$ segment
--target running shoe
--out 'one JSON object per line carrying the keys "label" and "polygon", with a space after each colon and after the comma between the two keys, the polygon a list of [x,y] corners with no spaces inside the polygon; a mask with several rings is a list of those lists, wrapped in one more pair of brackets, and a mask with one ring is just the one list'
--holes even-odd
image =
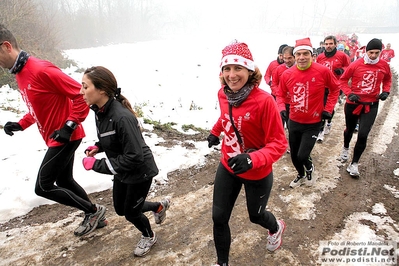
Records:
{"label": "running shoe", "polygon": [[322,131],[320,131],[317,138],[317,142],[319,142],[319,143],[323,142],[324,138],[324,130]]}
{"label": "running shoe", "polygon": [[349,148],[347,148],[343,147],[340,155],[341,162],[346,162],[349,158]]}
{"label": "running shoe", "polygon": [[282,220],[278,220],[277,222],[278,226],[278,230],[276,233],[272,234],[271,235],[269,231],[269,234],[267,238],[268,242],[266,247],[268,251],[272,252],[276,250],[281,247],[282,241],[282,234],[284,233],[286,226],[284,221]]}
{"label": "running shoe", "polygon": [[296,178],[292,181],[291,182],[289,186],[292,188],[294,188],[300,186],[305,183],[305,177],[302,177],[298,174]]}
{"label": "running shoe", "polygon": [[157,242],[157,238],[155,232],[152,234],[154,234],[153,237],[149,237],[141,236],[141,238],[137,245],[136,250],[135,248],[134,255],[140,257],[141,257],[147,254],[150,250],[153,245]]}
{"label": "running shoe", "polygon": [[154,216],[154,219],[156,224],[160,224],[163,223],[166,218],[166,212],[169,208],[170,204],[170,199],[167,198],[160,201],[162,208],[159,212],[153,212]]}
{"label": "running shoe", "polygon": [[90,233],[97,228],[99,222],[105,215],[106,209],[104,206],[96,204],[97,212],[93,213],[86,214],[82,222],[79,226],[73,233],[77,236],[82,236]]}
{"label": "running shoe", "polygon": [[331,129],[332,123],[327,123],[325,127],[324,128],[324,135],[328,135],[330,133]]}
{"label": "running shoe", "polygon": [[351,176],[355,177],[359,177],[360,174],[358,170],[358,163],[354,162],[352,163],[347,167],[347,171]]}
{"label": "running shoe", "polygon": [[355,128],[354,131],[354,132],[358,132],[359,128],[359,123],[357,123]]}

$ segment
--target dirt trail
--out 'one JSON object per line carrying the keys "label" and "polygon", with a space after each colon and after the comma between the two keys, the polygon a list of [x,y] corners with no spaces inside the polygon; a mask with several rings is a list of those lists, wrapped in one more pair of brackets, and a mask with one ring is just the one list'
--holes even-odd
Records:
{"label": "dirt trail", "polygon": [[[214,175],[218,164],[219,152],[215,150],[207,156],[207,163],[204,167],[197,166],[169,173],[169,185],[157,187],[151,200],[158,200],[166,196],[172,197],[172,202],[167,219],[161,226],[155,225],[153,218],[149,216],[154,230],[158,235],[158,242],[146,257],[140,258],[133,257],[133,250],[140,237],[138,231],[121,217],[116,216],[112,204],[112,196],[109,190],[91,194],[92,199],[106,205],[109,225],[86,236],[78,238],[73,235],[73,231],[82,219],[81,214],[74,209],[56,204],[41,206],[24,216],[13,219],[6,223],[0,224],[0,265],[213,265],[216,256],[213,242],[211,212]],[[337,106],[332,131],[322,144],[316,144],[312,154],[315,166],[316,184],[310,188],[302,187],[291,190],[288,185],[295,176],[295,172],[288,154],[284,155],[274,166],[275,183],[268,207],[277,217],[286,220],[287,229],[284,235],[282,248],[274,253],[268,253],[265,249],[267,234],[265,230],[249,222],[243,191],[239,197],[233,212],[231,222],[232,240],[230,261],[232,265],[317,265],[317,249],[319,241],[330,239],[344,228],[346,218],[356,212],[371,212],[372,205],[383,202],[389,216],[398,222],[399,216],[398,200],[383,185],[398,186],[398,179],[393,177],[393,170],[398,168],[397,162],[399,158],[399,139],[396,125],[390,129],[396,131],[384,154],[373,153],[373,145],[385,145],[381,141],[385,122],[396,112],[397,92],[397,77],[395,73],[394,86],[390,96],[382,108],[368,140],[368,146],[362,157],[360,166],[361,178],[357,180],[350,177],[346,172],[346,165],[337,161],[342,145],[344,124],[343,105]],[[376,226],[372,222],[365,220],[359,222],[367,225],[373,230]],[[183,137],[168,133],[170,139]],[[389,239],[385,231],[376,232]]]}

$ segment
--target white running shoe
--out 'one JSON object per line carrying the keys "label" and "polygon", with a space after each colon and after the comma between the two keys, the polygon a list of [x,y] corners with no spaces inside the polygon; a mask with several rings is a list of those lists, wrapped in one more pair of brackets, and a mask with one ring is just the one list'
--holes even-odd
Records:
{"label": "white running shoe", "polygon": [[278,220],[277,222],[278,226],[278,230],[276,233],[272,234],[271,235],[269,231],[269,234],[267,238],[268,242],[266,247],[268,251],[272,252],[276,250],[281,247],[282,241],[282,234],[284,233],[286,226],[284,221],[282,220]]}
{"label": "white running shoe", "polygon": [[347,171],[351,176],[355,177],[359,177],[360,174],[358,170],[358,163],[354,163],[356,162],[352,163],[347,167]]}
{"label": "white running shoe", "polygon": [[296,178],[292,181],[291,182],[289,186],[292,188],[293,188],[303,185],[305,182],[305,177],[306,176],[302,177],[298,174]]}
{"label": "white running shoe", "polygon": [[319,143],[323,142],[324,138],[324,130],[322,131],[320,131],[317,138],[317,142],[319,142]]}
{"label": "white running shoe", "polygon": [[152,234],[154,234],[153,237],[147,237],[141,236],[141,238],[137,245],[136,250],[135,248],[134,255],[140,257],[141,257],[147,254],[150,250],[153,245],[157,242],[157,238],[155,232]]}
{"label": "white running shoe", "polygon": [[343,147],[340,155],[341,162],[346,162],[349,158],[349,148],[347,148]]}
{"label": "white running shoe", "polygon": [[160,201],[160,203],[162,206],[162,207],[161,211],[157,212],[153,212],[154,216],[155,223],[157,224],[161,224],[166,218],[166,212],[169,208],[170,204],[170,199],[167,198]]}
{"label": "white running shoe", "polygon": [[328,135],[330,133],[331,129],[332,123],[327,123],[325,127],[324,128],[324,135]]}

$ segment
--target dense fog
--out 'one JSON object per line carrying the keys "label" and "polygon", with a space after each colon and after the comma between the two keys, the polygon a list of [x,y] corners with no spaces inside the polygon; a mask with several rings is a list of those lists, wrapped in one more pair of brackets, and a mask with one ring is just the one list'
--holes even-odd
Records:
{"label": "dense fog", "polygon": [[75,48],[116,43],[171,38],[178,36],[201,36],[210,37],[245,32],[257,34],[268,33],[273,33],[325,35],[331,33],[339,33],[350,34],[354,32],[358,33],[399,32],[399,0],[384,0],[380,1],[362,0],[338,0],[332,1],[320,0],[300,1],[294,0],[282,1],[260,0],[204,0],[196,2],[183,0],[94,0],[90,1],[78,0],[35,0],[47,15],[59,29],[58,32],[63,48]]}

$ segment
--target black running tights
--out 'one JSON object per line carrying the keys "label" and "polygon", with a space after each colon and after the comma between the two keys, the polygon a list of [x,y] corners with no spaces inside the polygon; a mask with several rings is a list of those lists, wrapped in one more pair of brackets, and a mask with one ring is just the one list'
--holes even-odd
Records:
{"label": "black running tights", "polygon": [[147,217],[142,213],[149,211],[156,212],[159,207],[159,202],[149,202],[145,201],[146,198],[152,183],[152,179],[146,181],[141,183],[135,184],[126,184],[121,182],[114,178],[113,189],[113,194],[114,206],[116,213],[120,216],[125,216],[126,220],[130,221],[145,237],[152,237],[153,233],[151,229],[150,223]]}
{"label": "black running tights", "polygon": [[359,115],[352,114],[358,105],[356,104],[345,104],[344,113],[345,111],[345,121],[346,127],[344,131],[344,147],[348,148],[354,132],[357,123],[359,122],[359,129],[357,135],[357,140],[354,149],[353,157],[351,162],[358,162],[367,145],[367,139],[370,131],[375,121],[378,111],[378,101],[375,105],[370,105],[370,111],[364,114],[364,108]]}
{"label": "black running tights", "polygon": [[73,141],[61,146],[48,148],[39,170],[35,187],[35,193],[39,196],[52,200],[64,205],[75,207],[87,213],[92,213],[94,209],[93,205],[84,189],[74,180],[73,175],[74,154],[77,148],[80,144],[81,140]]}
{"label": "black running tights", "polygon": [[305,176],[305,171],[304,167],[307,169],[311,169],[312,165],[312,162],[310,154],[315,144],[320,128],[321,122],[316,123],[312,124],[303,124],[299,123],[289,120],[289,142],[291,159],[293,164],[297,171],[300,176]]}
{"label": "black running tights", "polygon": [[229,220],[236,200],[240,192],[242,185],[244,185],[248,213],[251,222],[262,226],[270,231],[270,233],[275,233],[278,229],[276,218],[273,214],[265,209],[269,198],[273,183],[273,171],[266,177],[255,181],[243,179],[231,173],[220,163],[217,170],[214,184],[213,201],[212,217],[214,225],[213,228],[214,239],[219,265],[228,265],[228,260],[231,241],[231,234],[229,224]]}

